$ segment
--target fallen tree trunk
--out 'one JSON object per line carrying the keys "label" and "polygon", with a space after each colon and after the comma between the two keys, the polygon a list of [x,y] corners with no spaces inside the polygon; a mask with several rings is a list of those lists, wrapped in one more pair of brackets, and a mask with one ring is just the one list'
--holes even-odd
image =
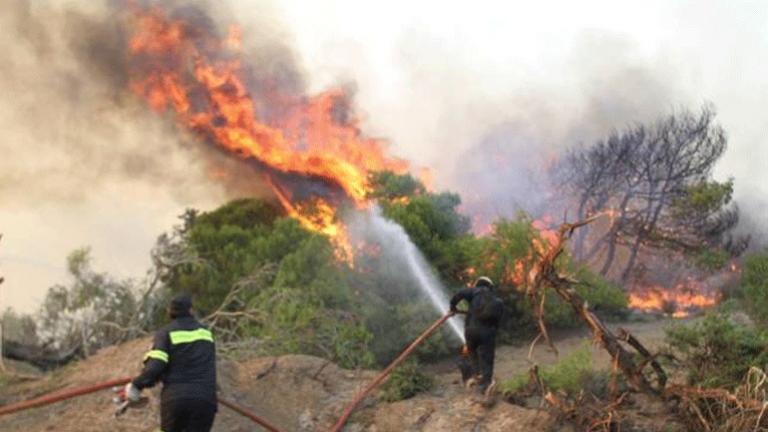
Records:
{"label": "fallen tree trunk", "polygon": [[63,365],[79,357],[79,350],[75,349],[65,353],[55,352],[47,350],[38,346],[26,345],[16,341],[10,340],[3,341],[2,351],[5,358],[21,361],[31,364],[42,370],[50,370]]}
{"label": "fallen tree trunk", "polygon": [[[613,334],[590,309],[588,304],[572,287],[579,282],[559,273],[556,267],[556,261],[563,252],[566,243],[576,229],[594,221],[598,216],[589,219],[575,223],[565,223],[560,226],[556,236],[546,244],[540,241],[537,248],[541,255],[529,273],[528,294],[537,305],[543,305],[542,300],[548,287],[554,290],[564,301],[570,305],[576,315],[587,325],[594,337],[611,356],[617,368],[621,370],[630,384],[635,390],[660,396],[666,383],[666,375],[661,367],[639,341],[630,335],[620,338]],[[537,310],[540,332],[532,344],[530,353],[534,352],[533,347],[539,339],[543,339],[552,347],[544,322],[543,306],[539,306]],[[657,376],[657,387],[653,386],[643,373],[644,367],[650,363]],[[635,356],[622,345],[622,340],[627,342],[646,360],[639,365],[635,362]]]}

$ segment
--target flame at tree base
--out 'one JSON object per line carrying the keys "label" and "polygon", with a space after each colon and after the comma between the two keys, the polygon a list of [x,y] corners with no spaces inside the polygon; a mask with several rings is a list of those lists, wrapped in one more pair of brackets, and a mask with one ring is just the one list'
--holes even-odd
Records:
{"label": "flame at tree base", "polygon": [[629,295],[629,308],[635,310],[646,313],[664,313],[676,318],[683,318],[689,316],[694,312],[713,307],[719,303],[721,296],[718,292],[707,290],[691,282],[679,284],[672,288],[667,288],[659,286],[641,287],[635,287]]}

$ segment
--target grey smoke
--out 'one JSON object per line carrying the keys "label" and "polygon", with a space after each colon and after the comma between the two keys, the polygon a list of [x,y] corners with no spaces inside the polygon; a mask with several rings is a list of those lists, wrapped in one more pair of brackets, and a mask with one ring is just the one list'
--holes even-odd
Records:
{"label": "grey smoke", "polygon": [[[768,120],[765,115],[766,9],[759,3],[703,1],[614,6],[565,2],[554,8],[567,14],[599,8],[604,17],[590,21],[598,30],[582,31],[563,52],[548,51],[537,39],[544,33],[559,34],[554,15],[546,6],[529,14],[524,7],[510,3],[499,11],[410,2],[339,6],[324,2],[240,1],[235,2],[163,1],[163,5],[186,5],[179,13],[200,13],[212,26],[235,21],[243,25],[245,47],[252,61],[255,94],[267,89],[259,76],[279,77],[278,86],[296,96],[345,81],[357,82],[357,108],[362,108],[366,133],[392,138],[393,153],[434,169],[438,187],[460,191],[471,211],[473,193],[494,214],[513,214],[518,207],[538,213],[548,189],[539,176],[551,157],[569,146],[589,142],[627,124],[650,120],[674,107],[712,102],[720,109],[722,125],[731,133],[731,147],[719,171],[720,178],[736,175],[736,194],[747,219],[765,233],[766,154],[763,143]],[[0,92],[0,231],[6,235],[0,246],[1,269],[6,278],[0,303],[17,305],[61,276],[38,279],[36,269],[19,268],[7,256],[38,257],[48,265],[61,263],[68,250],[94,243],[94,254],[106,261],[107,270],[139,274],[146,264],[146,253],[156,233],[167,230],[183,207],[210,208],[232,196],[261,193],[251,168],[208,148],[193,144],[194,137],[179,133],[170,120],[153,114],[125,91],[125,65],[115,11],[119,1],[17,0],[0,2]],[[544,49],[534,66],[520,71],[504,62],[514,61],[522,44]],[[659,47],[662,38],[636,42],[637,28],[647,21],[649,34],[666,34],[658,28],[674,29],[674,43]],[[532,20],[541,27],[507,43],[501,31]],[[619,34],[622,23],[609,23],[611,17],[636,17],[637,25]],[[367,45],[363,35],[370,30],[388,43]],[[507,161],[497,167],[492,152],[499,152]],[[475,34],[495,43],[490,51]],[[449,27],[456,27],[459,37],[450,38]],[[374,17],[358,17],[373,8]]]}
{"label": "grey smoke", "polygon": [[[127,36],[119,24],[126,18],[122,1],[96,2],[37,1],[22,0],[0,4],[0,46],[4,53],[0,61],[0,91],[5,96],[0,104],[0,150],[4,156],[0,161],[0,199],[30,202],[80,200],[110,183],[139,182],[172,190],[180,205],[215,195],[224,196],[261,195],[266,190],[259,176],[252,168],[195,141],[199,139],[180,131],[169,116],[158,116],[128,90],[128,69]],[[264,86],[259,80],[280,76],[281,91],[298,94],[302,91],[301,75],[292,60],[291,50],[270,38],[266,41],[257,33],[258,46],[250,46],[248,54],[254,61],[248,72],[256,98]],[[206,9],[210,2],[161,2],[174,13],[214,30],[220,26],[215,19],[227,16],[226,8],[216,7],[217,15]]]}
{"label": "grey smoke", "polygon": [[583,36],[574,49],[568,77],[574,83],[573,88],[557,91],[546,86],[529,88],[506,96],[492,124],[461,151],[451,177],[451,184],[465,197],[467,212],[479,214],[482,222],[487,223],[500,216],[511,217],[521,210],[538,217],[548,214],[558,221],[564,217],[564,207],[556,199],[547,171],[568,148],[591,144],[607,135],[613,130],[652,120],[677,106],[691,104],[691,99],[677,88],[679,79],[672,70],[656,71],[635,55],[631,42],[617,35],[592,32]]}
{"label": "grey smoke", "polygon": [[[209,146],[200,145],[198,138],[179,130],[169,116],[158,116],[128,90],[126,38],[120,27],[122,1],[91,2],[14,0],[0,3],[0,92],[3,96],[0,103],[0,232],[5,235],[0,248],[0,269],[6,280],[0,293],[0,308],[11,306],[25,310],[33,309],[50,285],[65,282],[64,259],[70,251],[85,245],[92,245],[97,267],[121,277],[140,277],[149,265],[148,252],[155,238],[178,222],[175,218],[187,207],[210,209],[234,197],[263,195],[267,190],[255,169]],[[276,63],[261,61],[252,76],[278,68],[284,75],[283,85],[301,88],[300,75],[289,54],[275,55]],[[271,39],[248,48],[255,58],[269,58],[270,53],[282,52]],[[205,13],[204,2],[185,2],[181,13],[223,17],[227,10],[217,6],[218,16]],[[250,22],[258,28],[258,19]]]}

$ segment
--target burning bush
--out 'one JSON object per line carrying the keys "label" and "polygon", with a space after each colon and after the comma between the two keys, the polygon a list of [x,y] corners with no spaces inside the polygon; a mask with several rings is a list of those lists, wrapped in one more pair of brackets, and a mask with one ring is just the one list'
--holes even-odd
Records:
{"label": "burning bush", "polygon": [[[500,282],[500,291],[505,294],[510,316],[508,327],[513,334],[519,334],[520,328],[532,327],[535,322],[534,314],[529,301],[523,296],[531,267],[540,252],[539,245],[546,241],[547,231],[543,232],[535,227],[535,221],[525,213],[519,213],[515,220],[502,219],[494,223],[491,235],[478,239],[472,255],[473,268],[475,272],[485,274]],[[578,266],[569,255],[565,254],[558,259],[557,265],[565,273],[574,275],[581,283],[576,286],[576,290],[590,305],[598,313],[611,316],[619,315],[626,309],[627,299],[620,287],[585,267]],[[545,314],[548,325],[552,327],[574,327],[578,322],[571,307],[553,296],[546,299]]]}

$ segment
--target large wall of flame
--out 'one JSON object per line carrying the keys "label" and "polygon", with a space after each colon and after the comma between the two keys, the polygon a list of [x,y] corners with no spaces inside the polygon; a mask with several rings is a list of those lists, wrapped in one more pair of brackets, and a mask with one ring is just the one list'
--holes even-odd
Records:
{"label": "large wall of flame", "polygon": [[[763,105],[768,96],[764,78],[768,55],[764,22],[766,5],[744,3],[737,9],[728,1],[658,2],[619,6],[577,1],[523,8],[510,3],[499,10],[426,2],[280,1],[231,0],[227,2],[167,1],[162,4],[179,5],[211,26],[236,21],[243,25],[244,48],[257,66],[255,77],[265,73],[282,77],[281,85],[292,91],[312,93],[340,83],[355,91],[356,105],[363,108],[365,129],[373,135],[391,138],[393,153],[434,170],[437,187],[458,190],[465,197],[467,211],[491,217],[521,207],[536,213],[543,210],[548,188],[538,173],[565,147],[593,139],[627,123],[648,120],[680,104],[715,103],[732,142],[719,174],[736,176],[736,194],[754,230],[765,232],[767,146],[762,143],[768,123]],[[141,274],[152,238],[175,222],[174,218],[185,206],[211,207],[233,196],[263,192],[258,181],[248,181],[253,170],[203,146],[194,146],[165,118],[154,115],[125,91],[124,37],[114,25],[121,1],[16,0],[0,2],[0,92],[0,231],[5,234],[0,256],[7,281],[0,296],[0,306],[31,307],[30,291],[37,300],[51,282],[63,280],[63,256],[74,247],[91,243],[101,265],[125,276]]]}
{"label": "large wall of flame", "polygon": [[[269,191],[252,168],[210,147],[195,145],[195,137],[180,131],[170,120],[152,112],[128,90],[125,37],[116,24],[120,18],[119,2],[19,1],[0,2],[0,94],[0,231],[4,234],[0,255],[6,281],[0,294],[0,308],[11,306],[24,309],[33,308],[52,284],[66,282],[65,257],[72,249],[91,244],[97,266],[121,277],[140,277],[149,265],[148,252],[157,236],[179,222],[176,218],[186,207],[212,208],[233,197],[265,195]],[[262,69],[280,70],[284,85],[301,89],[302,80],[289,51],[271,36],[248,48],[254,56],[272,60],[258,63]],[[199,13],[205,9],[189,8],[190,13]],[[265,72],[257,69],[254,76]]]}

